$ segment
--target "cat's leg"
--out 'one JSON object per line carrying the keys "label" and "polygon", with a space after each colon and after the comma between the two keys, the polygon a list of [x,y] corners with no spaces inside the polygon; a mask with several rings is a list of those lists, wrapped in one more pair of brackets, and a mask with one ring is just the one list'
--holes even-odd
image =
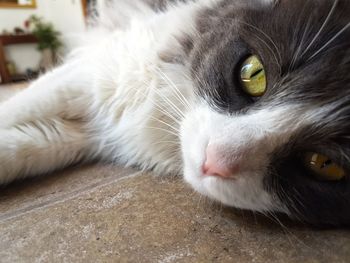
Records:
{"label": "cat's leg", "polygon": [[91,84],[93,81],[88,68],[84,68],[77,62],[72,62],[66,64],[43,76],[33,83],[27,88],[0,104],[0,128],[10,128],[21,123],[30,122],[34,120],[50,118],[57,116],[67,119],[73,119],[80,118],[82,114],[85,114],[85,109],[88,107],[91,100]]}
{"label": "cat's leg", "polygon": [[21,178],[46,173],[86,159],[89,155],[91,147],[85,127],[88,120],[88,106],[91,100],[90,89],[85,83],[89,83],[88,75],[78,69],[74,63],[63,66],[44,76],[22,92],[9,99],[0,105],[0,184],[12,181],[17,178]]}
{"label": "cat's leg", "polygon": [[86,159],[89,155],[89,145],[86,133],[83,131],[81,124],[75,121],[70,121],[59,119],[48,119],[29,122],[20,124],[7,129],[0,129],[0,184],[12,181],[15,179],[38,175],[50,172],[57,169],[62,168]]}

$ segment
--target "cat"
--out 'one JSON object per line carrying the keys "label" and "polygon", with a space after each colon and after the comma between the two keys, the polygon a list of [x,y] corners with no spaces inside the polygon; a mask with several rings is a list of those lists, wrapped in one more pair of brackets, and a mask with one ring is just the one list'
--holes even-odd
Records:
{"label": "cat", "polygon": [[198,192],[229,206],[265,213],[284,213],[293,218],[310,224],[335,226],[349,225],[350,219],[350,23],[350,2],[346,0],[218,0],[172,1],[131,1],[114,0],[101,8],[99,17],[82,39],[83,43],[70,54],[62,65],[42,76],[23,91],[0,105],[0,183],[5,184],[17,179],[48,173],[78,163],[92,161],[106,161],[153,171],[160,175],[181,175]]}

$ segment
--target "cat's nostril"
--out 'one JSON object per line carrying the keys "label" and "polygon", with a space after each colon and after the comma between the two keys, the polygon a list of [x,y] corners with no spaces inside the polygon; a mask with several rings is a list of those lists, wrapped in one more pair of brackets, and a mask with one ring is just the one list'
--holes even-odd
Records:
{"label": "cat's nostril", "polygon": [[203,165],[202,170],[204,175],[211,176],[226,178],[230,178],[231,176],[231,172],[228,170],[222,167],[216,166],[217,165],[210,164],[207,162],[206,161]]}
{"label": "cat's nostril", "polygon": [[202,171],[204,175],[210,176],[214,176],[224,178],[233,178],[238,171],[239,168],[237,164],[227,164],[219,157],[221,156],[217,154],[217,152],[213,147],[209,145],[206,150],[206,159],[202,167]]}

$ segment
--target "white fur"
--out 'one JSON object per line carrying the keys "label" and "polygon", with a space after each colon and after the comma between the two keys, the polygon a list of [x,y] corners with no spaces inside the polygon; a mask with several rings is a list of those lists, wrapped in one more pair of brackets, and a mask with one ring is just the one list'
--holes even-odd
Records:
{"label": "white fur", "polygon": [[[279,211],[288,213],[287,209],[279,201],[277,197],[266,191],[263,182],[268,173],[272,155],[277,150],[283,148],[293,135],[297,134],[301,129],[311,124],[317,123],[325,117],[327,110],[318,107],[312,108],[304,108],[300,105],[286,104],[282,106],[278,105],[253,111],[240,115],[235,116],[217,113],[206,103],[202,103],[186,114],[181,126],[181,138],[185,179],[198,191],[227,205],[264,212],[269,211]],[[239,164],[239,172],[231,179],[225,179],[203,175],[202,166],[206,158],[206,149],[210,145],[215,148],[222,166],[229,167],[231,163]]]}
{"label": "white fur", "polygon": [[[195,99],[188,65],[166,63],[159,58],[160,53],[170,51],[180,56],[182,51],[175,37],[184,34],[193,34],[195,13],[205,5],[211,5],[217,1],[203,0],[196,3],[180,4],[162,13],[155,13],[138,2],[134,5],[122,4],[132,8],[125,8],[122,18],[113,16],[113,8],[100,22],[104,27],[96,28],[87,35],[85,43],[71,54],[66,63],[33,83],[31,87],[0,105],[0,183],[8,182],[20,177],[34,176],[81,161],[101,159],[152,170],[159,174],[178,174],[183,172],[186,180],[198,191],[229,205],[261,211],[272,210],[286,211],[277,198],[265,191],[262,184],[269,162],[270,153],[288,140],[298,127],[295,116],[287,117],[290,107],[257,111],[244,116],[228,116],[216,113]],[[205,159],[205,150],[209,142],[215,144],[224,162],[231,162],[230,158],[238,158],[242,169],[237,181],[202,176],[201,167]]]}
{"label": "white fur", "polygon": [[[157,173],[181,173],[181,158],[176,131],[184,106],[179,95],[191,98],[191,92],[187,69],[184,65],[168,64],[160,60],[159,53],[170,49],[176,52],[182,52],[174,36],[181,36],[183,28],[190,28],[185,33],[190,33],[193,27],[195,14],[207,0],[202,3],[181,4],[164,13],[151,13],[150,9],[145,9],[148,16],[140,15],[140,5],[136,11],[139,15],[133,16],[131,9],[122,26],[107,30],[96,28],[87,34],[88,41],[72,52],[65,64],[35,81],[29,88],[0,105],[0,135],[2,139],[0,146],[0,183],[8,182],[20,177],[26,177],[64,167],[82,160],[104,159],[147,169],[153,169]],[[174,127],[174,131],[169,130],[169,125]]]}

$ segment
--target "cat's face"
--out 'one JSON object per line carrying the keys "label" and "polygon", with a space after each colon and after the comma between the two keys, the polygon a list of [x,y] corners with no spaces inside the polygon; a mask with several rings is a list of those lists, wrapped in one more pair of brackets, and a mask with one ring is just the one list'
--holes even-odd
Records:
{"label": "cat's face", "polygon": [[[350,2],[346,0],[283,0],[272,3],[255,0],[239,0],[235,1],[224,1],[213,9],[203,11],[197,22],[198,35],[192,38],[191,64],[197,96],[196,106],[187,114],[181,125],[181,138],[185,178],[198,192],[232,206],[264,212],[271,211],[280,211],[310,223],[337,225],[350,223],[350,37]],[[252,84],[258,86],[260,93],[254,93],[249,84],[259,74],[260,81]],[[255,72],[252,59],[261,64]],[[248,80],[243,77],[247,68],[251,70],[248,74]]]}

